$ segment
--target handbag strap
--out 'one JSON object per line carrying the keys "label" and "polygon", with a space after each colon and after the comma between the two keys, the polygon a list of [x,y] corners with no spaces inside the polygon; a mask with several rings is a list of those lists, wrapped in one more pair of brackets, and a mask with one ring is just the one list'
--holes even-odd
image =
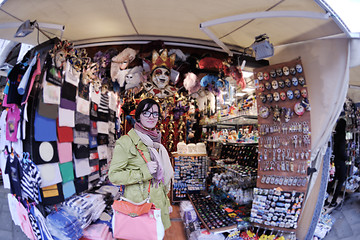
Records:
{"label": "handbag strap", "polygon": [[[145,158],[144,154],[137,146],[136,144],[135,146],[136,148],[146,163],[148,163],[147,159]],[[150,194],[151,180],[149,181],[148,194]]]}

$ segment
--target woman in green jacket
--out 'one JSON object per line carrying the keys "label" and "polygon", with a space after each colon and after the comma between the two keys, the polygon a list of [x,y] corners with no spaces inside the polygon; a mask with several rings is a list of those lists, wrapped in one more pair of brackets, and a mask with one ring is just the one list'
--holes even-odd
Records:
{"label": "woman in green jacket", "polygon": [[[172,166],[166,149],[161,143],[161,133],[155,128],[160,116],[160,108],[157,102],[152,99],[144,99],[139,104],[135,113],[135,118],[136,122],[134,128],[129,131],[127,135],[122,136],[116,143],[109,171],[109,180],[116,185],[125,185],[125,190],[124,197],[135,202],[140,202],[144,200],[148,197],[148,189],[150,184],[150,202],[154,203],[156,207],[161,209],[161,215],[163,224],[165,229],[169,228],[171,224],[169,214],[171,210],[170,202],[167,195],[170,189],[171,180],[174,174]],[[143,157],[149,162],[146,163]]]}

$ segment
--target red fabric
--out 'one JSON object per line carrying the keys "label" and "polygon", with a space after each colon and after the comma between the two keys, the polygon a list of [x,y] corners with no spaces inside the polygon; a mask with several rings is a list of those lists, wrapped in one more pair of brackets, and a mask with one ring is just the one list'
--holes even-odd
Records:
{"label": "red fabric", "polygon": [[57,132],[58,142],[62,143],[63,142],[73,142],[73,128],[69,127],[60,127],[59,125],[59,121],[57,118]]}

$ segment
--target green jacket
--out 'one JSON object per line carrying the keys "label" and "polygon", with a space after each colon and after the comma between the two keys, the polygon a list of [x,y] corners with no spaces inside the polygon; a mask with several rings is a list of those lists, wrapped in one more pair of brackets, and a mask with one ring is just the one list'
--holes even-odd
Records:
{"label": "green jacket", "polygon": [[[138,151],[137,148],[142,151],[145,157],[149,161],[151,161],[149,152],[147,148],[133,129],[131,129],[128,133],[116,141],[112,160],[110,164],[109,175],[109,180],[116,185],[126,185],[125,190],[124,197],[135,202],[140,202],[147,198],[148,193],[149,181],[153,178],[148,169],[146,163]],[[162,221],[165,229],[169,228],[171,224],[170,221],[169,212],[170,202],[167,196],[167,192],[162,182],[157,186],[151,186],[150,191],[150,202],[154,203],[156,207],[161,209]]]}

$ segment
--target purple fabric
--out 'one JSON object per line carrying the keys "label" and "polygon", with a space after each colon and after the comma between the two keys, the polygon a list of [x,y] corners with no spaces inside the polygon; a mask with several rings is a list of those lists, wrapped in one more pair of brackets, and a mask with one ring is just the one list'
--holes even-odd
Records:
{"label": "purple fabric", "polygon": [[60,107],[66,109],[72,110],[75,111],[76,109],[76,102],[74,102],[64,98],[61,98],[60,103]]}

